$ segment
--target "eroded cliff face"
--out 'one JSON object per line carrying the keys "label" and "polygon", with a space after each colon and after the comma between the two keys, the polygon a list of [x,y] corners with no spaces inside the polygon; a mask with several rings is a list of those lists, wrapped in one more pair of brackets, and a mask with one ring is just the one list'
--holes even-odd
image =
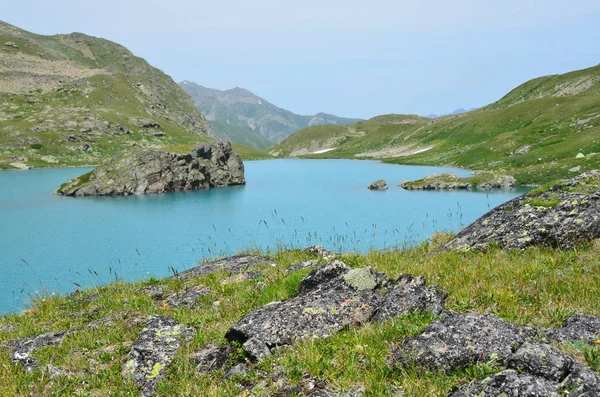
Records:
{"label": "eroded cliff face", "polygon": [[148,150],[132,153],[125,153],[112,158],[103,163],[90,173],[71,180],[62,185],[56,193],[60,195],[75,196],[95,196],[145,194],[172,192],[245,184],[244,166],[240,157],[232,151],[231,142],[219,142],[214,144],[203,144],[196,147],[188,154],[173,153],[161,150]]}

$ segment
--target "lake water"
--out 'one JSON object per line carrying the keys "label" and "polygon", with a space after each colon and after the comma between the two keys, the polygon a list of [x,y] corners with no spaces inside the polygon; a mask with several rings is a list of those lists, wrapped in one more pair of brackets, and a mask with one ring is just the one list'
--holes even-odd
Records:
{"label": "lake water", "polygon": [[[438,192],[406,191],[397,186],[403,180],[420,178],[434,172],[452,171],[461,176],[469,176],[469,171],[443,168],[390,165],[372,161],[344,160],[269,160],[245,162],[247,185],[191,192],[143,196],[88,198],[57,197],[52,192],[66,180],[90,170],[79,168],[0,172],[0,314],[23,309],[34,294],[58,292],[67,293],[81,286],[99,285],[113,279],[115,271],[120,279],[131,280],[171,274],[169,267],[182,271],[195,265],[201,260],[254,248],[275,249],[281,245],[297,247],[320,244],[331,250],[364,251],[423,241],[436,230],[456,231],[494,207],[518,195],[517,191],[492,193],[478,192]],[[370,191],[366,188],[373,180],[386,179],[391,188],[387,191]]]}

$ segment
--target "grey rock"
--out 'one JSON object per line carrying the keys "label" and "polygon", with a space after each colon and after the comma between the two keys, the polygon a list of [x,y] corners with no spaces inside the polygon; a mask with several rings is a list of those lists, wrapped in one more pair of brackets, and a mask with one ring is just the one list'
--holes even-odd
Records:
{"label": "grey rock", "polygon": [[478,185],[477,184],[477,188],[482,190],[503,189],[503,190],[515,188],[516,184],[516,180],[513,176],[505,175],[496,175],[491,179],[486,181]]}
{"label": "grey rock", "polygon": [[45,369],[46,372],[50,378],[50,379],[54,379],[60,377],[69,377],[73,375],[68,371],[50,364],[48,364]]}
{"label": "grey rock", "polygon": [[134,342],[132,348],[127,357],[127,361],[122,368],[122,375],[138,384],[141,388],[143,396],[151,396],[155,394],[157,384],[164,378],[165,370],[172,362],[181,344],[189,341],[195,335],[196,330],[167,317],[154,315],[150,318],[145,327]]}
{"label": "grey rock", "polygon": [[250,368],[247,363],[242,363],[233,367],[227,371],[224,377],[229,378],[237,376],[243,377],[250,373]]}
{"label": "grey rock", "polygon": [[568,180],[562,181],[543,191],[536,191],[516,198],[492,210],[477,220],[459,233],[441,249],[472,250],[487,249],[492,243],[506,249],[523,249],[527,247],[537,245],[564,248],[570,248],[579,242],[590,241],[600,236],[600,224],[597,220],[600,216],[600,171],[593,171]]}
{"label": "grey rock", "polygon": [[531,341],[535,334],[533,330],[507,322],[491,315],[471,314],[461,314],[450,312],[444,312],[439,320],[435,321],[425,328],[420,335],[405,340],[396,348],[392,352],[392,362],[398,365],[403,366],[414,363],[431,370],[440,370],[449,371],[453,369],[462,369],[479,362],[487,362],[491,360],[504,365],[513,354],[517,350],[527,341]]}
{"label": "grey rock", "polygon": [[227,284],[238,283],[257,279],[265,275],[261,272],[257,271],[247,271],[249,272],[235,274],[222,280],[221,279],[221,284]]}
{"label": "grey rock", "polygon": [[14,48],[18,48],[18,45],[14,42],[9,41],[4,43],[5,46]]}
{"label": "grey rock", "polygon": [[234,274],[244,273],[255,269],[266,264],[273,264],[274,260],[270,257],[251,255],[238,255],[229,257],[202,264],[201,265],[180,273],[171,277],[175,277],[187,280],[218,272],[226,272]]}
{"label": "grey rock", "polygon": [[324,263],[320,261],[316,260],[307,260],[294,265],[293,265],[285,271],[288,275],[296,271],[306,269],[312,269],[320,267],[324,265]]}
{"label": "grey rock", "polygon": [[5,345],[12,349],[11,358],[13,363],[17,363],[21,365],[25,371],[30,372],[36,369],[39,364],[36,359],[32,357],[32,353],[40,349],[48,346],[59,345],[63,340],[65,336],[73,331],[64,331],[60,332],[51,332],[8,342]]}
{"label": "grey rock", "polygon": [[463,386],[456,392],[449,394],[449,397],[478,397],[482,396],[489,397],[561,397],[564,395],[558,393],[559,384],[555,382],[527,374],[522,374],[514,370],[506,370],[502,372],[485,378]]}
{"label": "grey rock", "polygon": [[562,385],[565,389],[571,390],[569,397],[585,397],[600,396],[600,374],[577,362],[575,362],[571,372],[563,382]]}
{"label": "grey rock", "polygon": [[533,145],[527,144],[526,144],[517,149],[513,154],[515,156],[522,155],[528,153],[531,149]]}
{"label": "grey rock", "polygon": [[179,307],[194,307],[197,303],[198,299],[203,296],[211,294],[212,292],[209,287],[203,286],[185,286],[182,290],[174,292],[167,296],[164,300],[170,307],[178,308]]}
{"label": "grey rock", "polygon": [[[390,302],[382,292],[390,288],[391,297],[403,295],[394,288],[406,288],[406,283],[395,284],[384,275],[368,268],[353,269],[338,260],[315,269],[302,280],[299,287],[299,295],[282,302],[273,302],[249,313],[229,329],[225,336],[230,341],[240,343],[251,359],[258,361],[272,354],[273,350],[280,346],[291,345],[294,341],[304,338],[324,338],[347,327],[359,326],[373,320],[376,313],[381,311],[388,318],[395,315],[424,309],[428,310],[427,304],[415,299],[413,311],[409,305],[410,299],[405,299],[406,305],[397,305],[403,309],[390,308],[382,311],[380,308]],[[421,286],[419,288],[432,288]]]}
{"label": "grey rock", "polygon": [[444,190],[465,189],[469,189],[472,187],[471,183],[461,181],[457,175],[449,172],[445,172],[440,174],[431,174],[426,176],[422,179],[414,181],[406,181],[400,184],[401,187],[407,190]]}
{"label": "grey rock", "polygon": [[433,285],[427,288],[424,283],[404,284],[400,282],[395,288],[385,295],[374,316],[372,321],[384,321],[391,318],[415,312],[429,312],[437,317],[443,310],[446,298],[448,293],[440,287]]}
{"label": "grey rock", "polygon": [[131,153],[124,153],[104,162],[84,178],[75,178],[62,185],[56,193],[61,195],[76,196],[93,196],[146,194],[193,190],[234,185],[245,184],[244,167],[240,157],[232,151],[231,142],[219,142],[212,145],[212,157],[208,159],[197,156],[195,149],[189,155],[168,152],[159,150],[147,150]]}
{"label": "grey rock", "polygon": [[133,121],[138,127],[143,128],[160,128],[160,124],[151,119],[137,118],[138,119],[134,119],[130,120]]}
{"label": "grey rock", "polygon": [[166,285],[151,285],[139,289],[138,292],[142,293],[147,295],[153,299],[158,300],[163,298],[166,293],[168,289]]}
{"label": "grey rock", "polygon": [[320,245],[315,245],[304,248],[299,251],[302,253],[308,253],[312,255],[319,256],[320,256],[325,260],[327,261],[333,259],[336,255],[332,252],[326,249],[321,245],[319,244]]}
{"label": "grey rock", "polygon": [[509,358],[508,363],[509,367],[529,374],[557,382],[561,382],[570,374],[574,364],[574,359],[570,356],[553,348],[546,344],[537,344],[526,342]]}
{"label": "grey rock", "polygon": [[382,179],[381,179],[370,184],[368,188],[368,189],[373,190],[386,190],[388,189],[388,185],[386,181]]}
{"label": "grey rock", "polygon": [[82,145],[81,149],[82,151],[86,151],[90,149],[90,145],[86,143]]}
{"label": "grey rock", "polygon": [[208,372],[217,370],[223,368],[228,362],[233,350],[233,348],[229,346],[209,346],[195,353],[192,357],[196,364],[196,372]]}
{"label": "grey rock", "polygon": [[600,318],[588,316],[574,316],[566,319],[562,327],[546,330],[546,334],[548,338],[562,343],[567,342],[585,341],[589,343],[593,343],[600,338]]}

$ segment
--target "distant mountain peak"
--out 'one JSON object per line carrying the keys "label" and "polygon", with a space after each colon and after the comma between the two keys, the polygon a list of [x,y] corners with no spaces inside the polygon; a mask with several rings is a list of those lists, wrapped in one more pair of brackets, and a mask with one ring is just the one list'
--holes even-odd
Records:
{"label": "distant mountain peak", "polygon": [[[206,115],[216,133],[223,138],[231,139],[232,126],[240,127],[267,140],[273,144],[277,143],[299,130],[313,125],[336,124],[342,125],[356,123],[359,119],[342,118],[322,112],[315,115],[299,115],[287,110],[278,107],[248,90],[238,86],[224,91],[204,87],[188,80],[184,80],[179,84],[192,98],[197,108]],[[239,135],[240,131],[235,129],[236,134]]]}

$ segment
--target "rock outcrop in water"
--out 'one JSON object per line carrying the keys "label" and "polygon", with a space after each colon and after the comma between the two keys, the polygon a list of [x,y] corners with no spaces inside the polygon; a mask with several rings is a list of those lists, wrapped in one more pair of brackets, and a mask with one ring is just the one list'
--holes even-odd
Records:
{"label": "rock outcrop in water", "polygon": [[521,249],[535,245],[564,248],[570,248],[579,242],[588,241],[600,237],[600,171],[592,171],[571,179],[558,181],[548,187],[537,189],[525,195],[516,198],[492,210],[467,227],[442,248],[460,250],[485,249],[492,244],[496,244],[503,248]]}
{"label": "rock outcrop in water", "polygon": [[298,296],[281,302],[273,302],[249,313],[229,329],[225,336],[229,341],[241,344],[245,352],[253,359],[259,361],[271,355],[273,349],[285,345],[291,345],[294,341],[304,338],[323,338],[343,329],[373,321],[382,321],[397,316],[414,312],[428,311],[438,315],[443,309],[446,292],[436,286],[426,286],[424,278],[416,278],[406,275],[394,282],[387,278],[384,274],[373,271],[369,268],[352,269],[339,260],[313,270],[301,282]]}
{"label": "rock outcrop in water", "polygon": [[121,154],[103,163],[90,173],[71,180],[64,184],[57,190],[57,194],[71,196],[96,196],[146,194],[195,190],[216,187],[245,184],[244,167],[240,157],[232,151],[231,142],[219,142],[214,144],[203,144],[193,149],[190,154],[181,154],[158,150],[146,150],[139,152]]}
{"label": "rock outcrop in water", "polygon": [[400,186],[407,190],[462,190],[476,188],[481,190],[504,189],[510,189],[516,187],[516,181],[514,177],[508,175],[504,175],[489,173],[485,173],[474,177],[464,178],[460,178],[454,174],[449,172],[445,172],[440,174],[430,174],[419,180],[402,182]]}
{"label": "rock outcrop in water", "polygon": [[371,183],[368,189],[373,190],[386,190],[388,189],[388,185],[386,181],[383,179]]}
{"label": "rock outcrop in water", "polygon": [[[585,317],[576,321],[568,320],[564,327],[544,331],[549,339],[543,339],[544,332],[539,330],[510,323],[491,315],[469,314],[460,314],[452,312],[444,312],[440,320],[435,321],[425,328],[421,334],[401,341],[399,346],[393,350],[390,359],[392,366],[409,367],[419,366],[434,371],[443,371],[447,372],[457,369],[464,369],[481,363],[502,372],[488,376],[466,385],[450,395],[452,397],[473,397],[477,396],[508,397],[530,396],[534,397],[561,396],[563,390],[570,390],[569,396],[600,396],[600,375],[575,358],[548,344],[554,342],[585,342],[585,337],[578,336],[592,332],[597,336],[600,332],[599,319]],[[562,335],[557,339],[551,336],[555,334]],[[564,333],[565,328],[571,332]]]}

